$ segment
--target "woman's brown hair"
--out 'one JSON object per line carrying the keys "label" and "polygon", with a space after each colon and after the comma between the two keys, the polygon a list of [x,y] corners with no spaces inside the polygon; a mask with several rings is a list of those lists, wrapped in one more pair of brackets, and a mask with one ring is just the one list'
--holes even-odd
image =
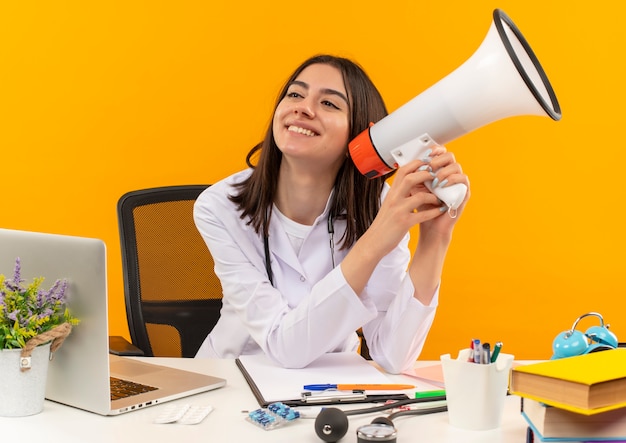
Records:
{"label": "woman's brown hair", "polygon": [[[247,223],[252,225],[258,234],[268,236],[271,210],[275,197],[282,154],[275,142],[271,121],[264,140],[252,148],[246,157],[246,163],[254,170],[247,179],[235,185],[237,192],[229,197],[241,212],[241,219],[249,218]],[[334,193],[330,206],[331,218],[346,218],[347,228],[342,241],[342,248],[349,248],[370,226],[380,207],[380,196],[385,179],[391,175],[370,179],[362,175],[355,166],[351,158],[347,157],[337,174]],[[380,94],[368,76],[361,67],[349,59],[328,55],[318,55],[308,59],[295,70],[283,87],[277,99],[274,110],[285,96],[289,86],[300,74],[307,67],[314,64],[326,64],[337,68],[342,74],[349,101],[349,139],[351,140],[368,127],[371,122],[375,123],[387,115],[386,107]],[[254,165],[252,160],[258,153],[258,163]]]}

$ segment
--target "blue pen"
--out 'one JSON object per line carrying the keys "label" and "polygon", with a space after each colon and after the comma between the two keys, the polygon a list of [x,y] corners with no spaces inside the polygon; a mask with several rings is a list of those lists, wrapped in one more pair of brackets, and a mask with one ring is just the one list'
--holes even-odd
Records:
{"label": "blue pen", "polygon": [[401,390],[414,389],[415,385],[399,384],[313,384],[309,385],[304,385],[302,389],[312,391],[337,390],[352,390],[350,391],[359,390]]}

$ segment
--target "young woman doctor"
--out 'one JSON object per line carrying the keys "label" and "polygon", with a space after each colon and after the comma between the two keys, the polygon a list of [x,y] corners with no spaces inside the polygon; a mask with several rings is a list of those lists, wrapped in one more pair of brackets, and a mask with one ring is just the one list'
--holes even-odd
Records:
{"label": "young woman doctor", "polygon": [[[220,319],[197,353],[197,357],[234,358],[242,354],[265,353],[278,364],[290,368],[302,368],[327,352],[356,351],[359,341],[355,331],[362,327],[372,358],[388,372],[397,373],[413,365],[420,352],[435,315],[443,265],[454,227],[469,197],[469,191],[455,218],[449,216],[444,205],[423,184],[432,179],[434,187],[469,182],[451,153],[436,147],[426,161],[415,160],[397,170],[392,186],[385,182],[386,177],[369,179],[360,174],[348,154],[348,142],[374,122],[388,114],[381,96],[364,71],[351,60],[322,54],[305,61],[289,78],[279,96],[265,139],[251,150],[246,159],[249,168],[212,185],[197,200],[194,211],[195,221],[215,260],[215,270],[223,286],[223,306]],[[412,257],[408,245],[410,228],[420,224],[418,244]]]}

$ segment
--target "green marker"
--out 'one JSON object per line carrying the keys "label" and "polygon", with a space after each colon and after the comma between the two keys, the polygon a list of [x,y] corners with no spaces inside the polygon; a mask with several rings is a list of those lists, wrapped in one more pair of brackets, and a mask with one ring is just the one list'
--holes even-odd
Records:
{"label": "green marker", "polygon": [[494,363],[496,360],[499,354],[503,344],[501,343],[503,342],[497,342],[494,347],[494,349],[491,358],[491,363]]}
{"label": "green marker", "polygon": [[415,392],[415,398],[418,399],[422,398],[421,399],[437,397],[443,396],[447,395],[445,390],[434,390],[432,391],[427,391]]}

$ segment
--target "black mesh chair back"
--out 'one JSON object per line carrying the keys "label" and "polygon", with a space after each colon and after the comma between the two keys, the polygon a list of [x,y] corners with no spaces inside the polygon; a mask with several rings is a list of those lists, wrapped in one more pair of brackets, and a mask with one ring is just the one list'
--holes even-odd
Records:
{"label": "black mesh chair back", "polygon": [[133,344],[141,349],[146,356],[193,357],[208,333],[212,330],[220,315],[222,292],[221,284],[214,272],[214,264],[211,254],[195,226],[193,219],[193,204],[201,192],[210,185],[184,185],[137,190],[127,193],[120,198],[118,204],[118,215],[123,265],[125,299],[129,329]]}

